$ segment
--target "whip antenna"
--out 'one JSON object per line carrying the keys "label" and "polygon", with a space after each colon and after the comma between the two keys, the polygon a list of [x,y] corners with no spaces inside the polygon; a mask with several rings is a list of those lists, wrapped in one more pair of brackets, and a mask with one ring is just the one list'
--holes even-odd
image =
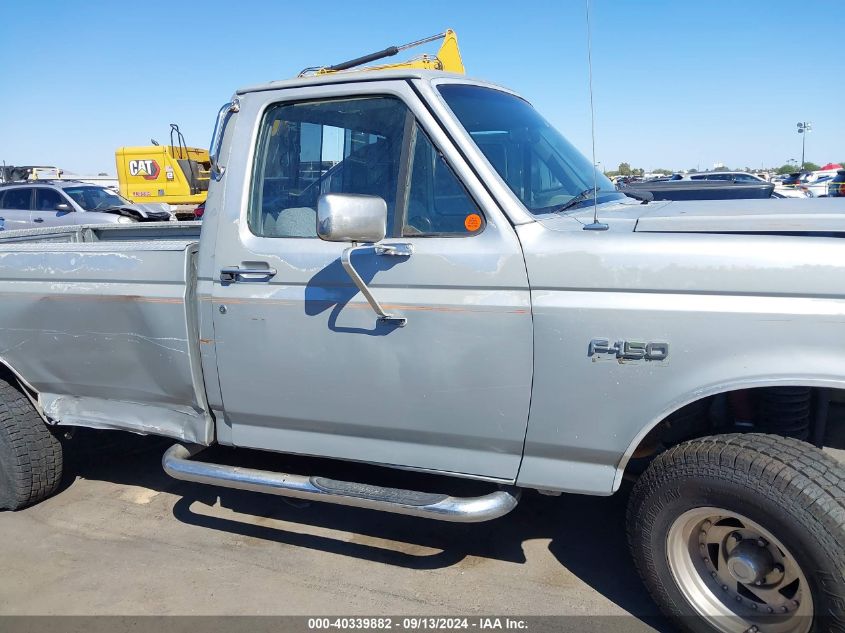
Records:
{"label": "whip antenna", "polygon": [[608,225],[598,221],[597,212],[597,183],[595,141],[595,117],[592,78],[591,37],[591,31],[590,10],[591,0],[585,0],[587,36],[588,60],[589,86],[591,122],[592,153],[593,175],[593,188],[594,216],[592,224],[583,226],[584,230],[608,230]]}

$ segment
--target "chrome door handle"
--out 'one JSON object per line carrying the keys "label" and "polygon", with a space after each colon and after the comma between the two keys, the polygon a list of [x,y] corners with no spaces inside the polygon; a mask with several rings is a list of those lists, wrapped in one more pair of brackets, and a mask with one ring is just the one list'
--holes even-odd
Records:
{"label": "chrome door handle", "polygon": [[243,278],[244,280],[257,281],[268,280],[277,274],[277,270],[273,268],[241,268],[237,266],[233,266],[221,268],[220,276],[220,280],[225,283],[236,282]]}

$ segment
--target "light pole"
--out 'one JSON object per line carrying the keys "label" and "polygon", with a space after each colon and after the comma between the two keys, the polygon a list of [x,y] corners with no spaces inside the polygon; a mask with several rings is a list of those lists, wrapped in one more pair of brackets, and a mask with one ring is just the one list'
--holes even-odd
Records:
{"label": "light pole", "polygon": [[797,125],[797,132],[802,135],[802,153],[801,166],[800,168],[802,172],[804,168],[805,158],[805,146],[806,134],[812,130],[812,122],[798,122]]}

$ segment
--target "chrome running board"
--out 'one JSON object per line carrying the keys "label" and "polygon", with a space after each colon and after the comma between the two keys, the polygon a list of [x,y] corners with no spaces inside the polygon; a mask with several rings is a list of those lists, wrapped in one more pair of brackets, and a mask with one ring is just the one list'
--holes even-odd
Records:
{"label": "chrome running board", "polygon": [[515,487],[502,488],[489,494],[477,497],[454,497],[443,494],[429,493],[333,480],[319,477],[298,475],[194,461],[189,459],[206,447],[175,444],[165,452],[162,462],[165,473],[176,479],[251,491],[369,509],[452,522],[483,522],[503,516],[515,508],[521,492]]}

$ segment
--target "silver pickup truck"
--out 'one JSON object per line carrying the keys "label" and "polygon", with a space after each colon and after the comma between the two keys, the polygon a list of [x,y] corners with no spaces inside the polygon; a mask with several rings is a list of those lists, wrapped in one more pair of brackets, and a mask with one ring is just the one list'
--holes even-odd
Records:
{"label": "silver pickup truck", "polygon": [[[656,601],[682,628],[698,631],[845,631],[845,471],[821,446],[842,446],[845,372],[845,206],[839,199],[706,202],[649,202],[622,195],[522,98],[504,88],[436,71],[341,72],[241,89],[220,111],[212,145],[213,177],[203,223],[85,226],[4,232],[0,245],[0,508],[19,509],[55,492],[62,469],[63,426],[120,429],[175,438],[162,460],[166,472],[179,479],[449,521],[486,521],[514,510],[522,489],[600,495],[630,492],[628,533],[635,562]],[[192,458],[213,443],[368,463],[488,482],[489,494],[471,497],[235,467]]]}

